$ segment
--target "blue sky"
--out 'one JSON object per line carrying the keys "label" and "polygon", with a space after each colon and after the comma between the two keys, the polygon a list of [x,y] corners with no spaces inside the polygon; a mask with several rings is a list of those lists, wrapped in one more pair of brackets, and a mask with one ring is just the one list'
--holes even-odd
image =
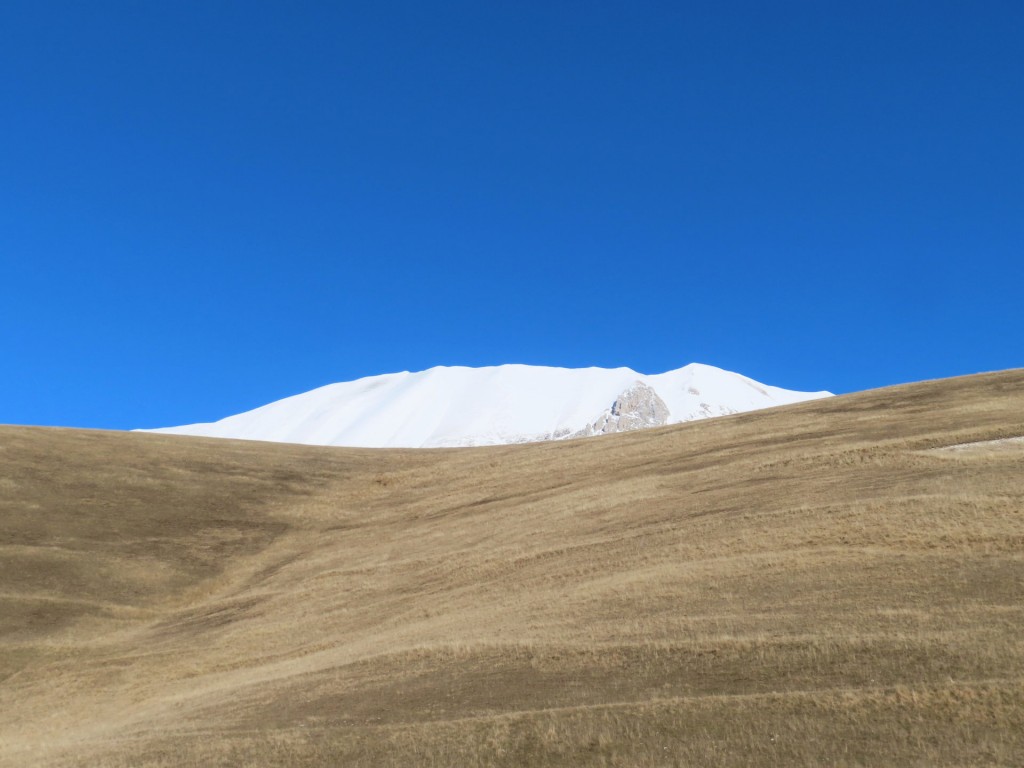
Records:
{"label": "blue sky", "polygon": [[649,374],[702,361],[789,388],[838,392],[1024,365],[1024,3],[1014,2],[436,2],[10,2],[0,11],[0,422],[128,429],[211,420],[330,382],[442,364],[626,365]]}

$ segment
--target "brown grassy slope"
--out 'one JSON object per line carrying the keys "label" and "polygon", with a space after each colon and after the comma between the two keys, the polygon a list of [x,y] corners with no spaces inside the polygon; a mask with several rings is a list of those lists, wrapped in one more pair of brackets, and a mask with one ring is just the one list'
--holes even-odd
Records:
{"label": "brown grassy slope", "polygon": [[380,451],[314,448],[164,436],[18,428],[0,428],[0,763],[7,765],[492,765],[1021,764],[1024,734],[1024,443],[998,443],[949,452],[944,446],[1024,435],[1024,370],[887,389],[723,419],[575,442],[449,451]]}

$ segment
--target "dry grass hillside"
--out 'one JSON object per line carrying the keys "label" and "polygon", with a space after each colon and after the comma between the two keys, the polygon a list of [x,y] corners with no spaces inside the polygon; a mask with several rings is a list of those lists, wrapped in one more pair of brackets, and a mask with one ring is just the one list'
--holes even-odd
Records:
{"label": "dry grass hillside", "polygon": [[318,448],[155,435],[0,427],[0,764],[7,766],[445,766],[1024,765],[1024,441],[1005,440],[1024,435],[1024,370],[904,386],[705,422],[573,442],[444,451],[382,451]]}

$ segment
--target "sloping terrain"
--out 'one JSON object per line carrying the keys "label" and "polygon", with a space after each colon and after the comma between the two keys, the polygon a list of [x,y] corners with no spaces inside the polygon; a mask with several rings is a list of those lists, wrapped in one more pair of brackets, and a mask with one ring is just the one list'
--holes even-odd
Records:
{"label": "sloping terrain", "polygon": [[0,429],[0,763],[6,766],[339,765],[351,766],[984,765],[1020,765],[1024,744],[1024,446],[1024,432],[1024,370],[886,389],[706,421],[584,440],[459,450],[415,451],[324,448],[166,436],[9,427]]}

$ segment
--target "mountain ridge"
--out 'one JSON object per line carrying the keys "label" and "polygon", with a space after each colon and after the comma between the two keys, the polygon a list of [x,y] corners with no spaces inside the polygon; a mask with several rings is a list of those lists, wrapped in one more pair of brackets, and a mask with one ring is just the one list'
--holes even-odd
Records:
{"label": "mountain ridge", "polygon": [[628,368],[566,368],[512,364],[481,367],[437,366],[418,372],[403,371],[330,384],[215,421],[143,431],[318,445],[391,448],[462,447],[568,439],[702,419],[830,396],[829,392],[799,392],[763,384],[745,376],[708,365],[694,363],[659,374],[643,374]]}

